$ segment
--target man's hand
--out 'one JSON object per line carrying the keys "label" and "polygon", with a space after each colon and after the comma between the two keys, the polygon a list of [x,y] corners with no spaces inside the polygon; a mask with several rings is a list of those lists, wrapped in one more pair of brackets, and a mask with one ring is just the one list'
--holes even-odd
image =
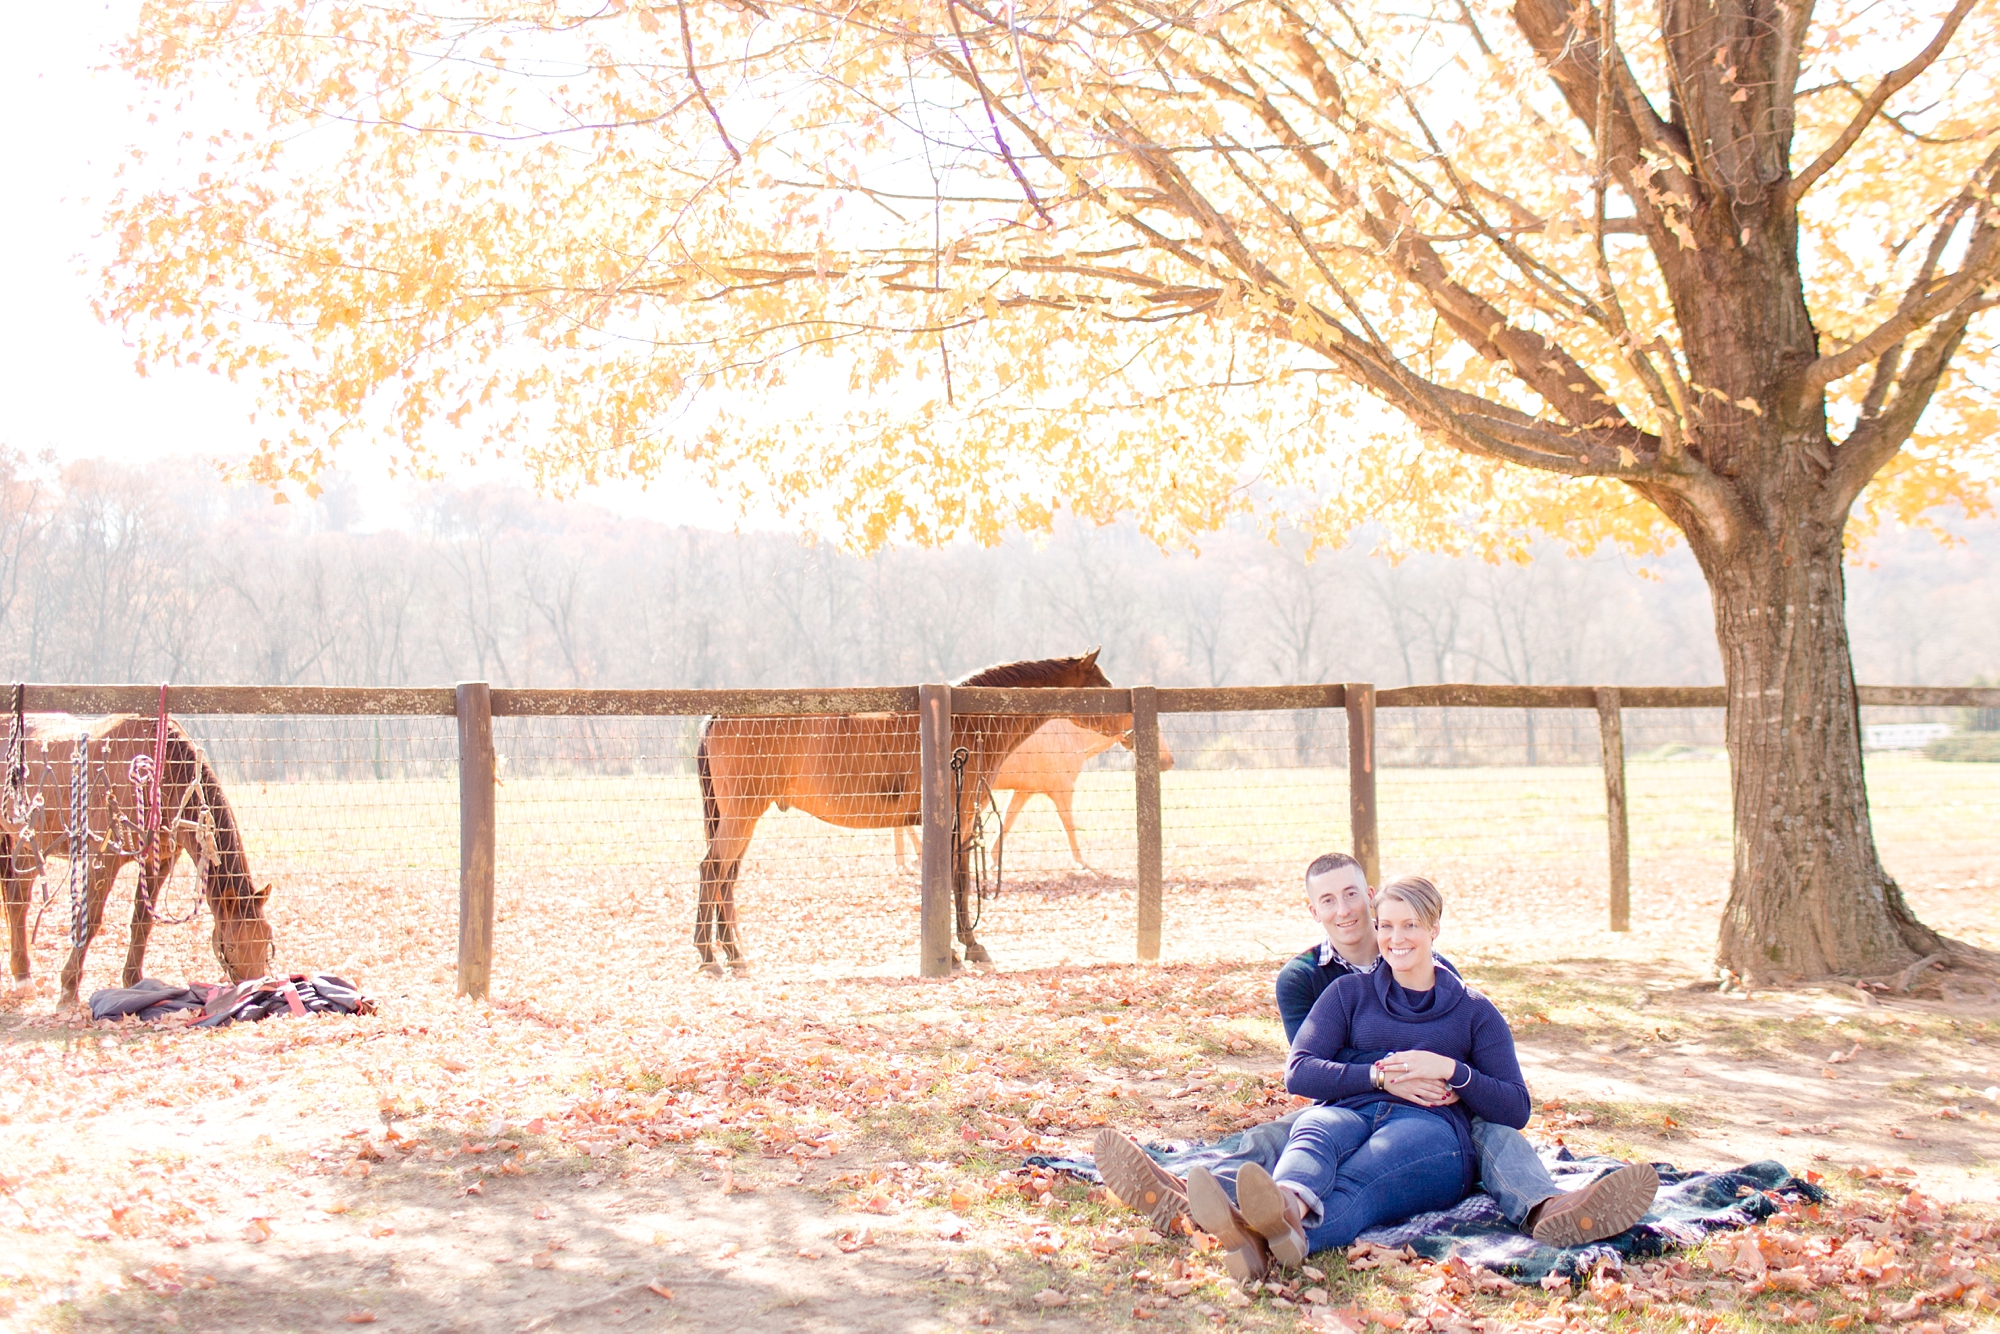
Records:
{"label": "man's hand", "polygon": [[1394,1096],[1421,1106],[1431,1107],[1447,1105],[1458,1102],[1458,1096],[1443,1080],[1408,1076],[1385,1080],[1384,1090]]}
{"label": "man's hand", "polygon": [[1385,1083],[1405,1076],[1449,1082],[1458,1064],[1454,1059],[1435,1053],[1419,1050],[1409,1050],[1392,1053],[1381,1062]]}

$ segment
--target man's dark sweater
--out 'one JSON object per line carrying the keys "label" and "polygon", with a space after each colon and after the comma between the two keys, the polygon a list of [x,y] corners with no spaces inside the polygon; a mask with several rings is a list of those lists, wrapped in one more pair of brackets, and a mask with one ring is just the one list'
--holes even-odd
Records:
{"label": "man's dark sweater", "polygon": [[1448,1082],[1458,1094],[1458,1103],[1421,1109],[1447,1119],[1461,1144],[1467,1191],[1477,1178],[1477,1155],[1470,1136],[1470,1117],[1517,1128],[1525,1127],[1532,1107],[1507,1023],[1493,1004],[1469,988],[1450,970],[1439,967],[1430,991],[1410,991],[1397,984],[1390,969],[1380,966],[1372,972],[1339,978],[1317,1000],[1294,1042],[1286,1079],[1287,1091],[1325,1103],[1357,1108],[1388,1101],[1417,1106],[1371,1086],[1369,1062],[1338,1059],[1351,1052],[1422,1050],[1449,1057],[1456,1063]]}
{"label": "man's dark sweater", "polygon": [[[1280,970],[1275,983],[1277,1004],[1288,1044],[1294,1041],[1301,1026],[1319,998],[1339,978],[1361,972],[1328,946],[1314,945],[1296,956]],[[1456,972],[1455,966],[1442,956],[1433,956],[1440,967]]]}

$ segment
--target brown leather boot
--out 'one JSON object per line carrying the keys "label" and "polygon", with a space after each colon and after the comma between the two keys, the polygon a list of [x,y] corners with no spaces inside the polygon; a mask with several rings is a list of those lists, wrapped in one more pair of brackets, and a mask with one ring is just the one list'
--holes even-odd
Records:
{"label": "brown leather boot", "polygon": [[1266,1170],[1256,1163],[1246,1163],[1237,1173],[1238,1208],[1250,1227],[1263,1238],[1276,1262],[1290,1266],[1302,1265],[1310,1252],[1304,1229],[1304,1210],[1295,1197],[1280,1187]]}
{"label": "brown leather boot", "polygon": [[1223,1247],[1225,1268],[1240,1284],[1262,1279],[1270,1267],[1270,1257],[1262,1238],[1247,1225],[1243,1217],[1231,1203],[1221,1183],[1205,1168],[1195,1167],[1187,1178],[1187,1197],[1190,1213],[1196,1225],[1216,1238]]}
{"label": "brown leather boot", "polygon": [[1108,1128],[1099,1132],[1094,1141],[1095,1160],[1104,1184],[1127,1206],[1145,1215],[1159,1231],[1167,1234],[1175,1221],[1188,1213],[1187,1192],[1181,1180],[1158,1165],[1130,1135]]}
{"label": "brown leather boot", "polygon": [[1634,1226],[1650,1208],[1658,1189],[1658,1175],[1651,1165],[1640,1163],[1624,1166],[1578,1190],[1551,1197],[1535,1207],[1524,1222],[1524,1229],[1542,1244],[1560,1248],[1573,1247],[1615,1236]]}

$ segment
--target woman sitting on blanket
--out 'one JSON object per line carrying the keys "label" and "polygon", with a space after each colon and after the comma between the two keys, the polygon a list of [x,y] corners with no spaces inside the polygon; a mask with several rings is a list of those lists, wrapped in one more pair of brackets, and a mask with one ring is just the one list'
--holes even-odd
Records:
{"label": "woman sitting on blanket", "polygon": [[[1232,1252],[1232,1269],[1261,1274],[1270,1260],[1298,1266],[1314,1251],[1350,1245],[1364,1229],[1452,1206],[1472,1190],[1477,1170],[1469,1117],[1518,1128],[1525,1126],[1532,1108],[1509,1028],[1496,1006],[1432,960],[1444,904],[1429,880],[1405,876],[1381,887],[1375,905],[1377,939],[1384,967],[1338,979],[1318,1000],[1294,1040],[1286,1078],[1287,1090],[1319,1101],[1300,1115],[1273,1172],[1251,1162],[1238,1172],[1236,1206],[1213,1175],[1198,1167],[1188,1176],[1188,1206],[1196,1222]],[[1444,1081],[1450,1093],[1437,1105],[1418,1105],[1385,1091],[1385,1073]],[[1343,1051],[1391,1051],[1373,1065],[1337,1061]]]}

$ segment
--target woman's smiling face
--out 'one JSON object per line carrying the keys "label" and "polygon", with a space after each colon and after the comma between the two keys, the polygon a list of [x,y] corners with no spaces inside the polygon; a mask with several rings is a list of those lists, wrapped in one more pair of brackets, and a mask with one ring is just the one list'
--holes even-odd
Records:
{"label": "woman's smiling face", "polygon": [[1382,956],[1394,971],[1403,973],[1430,963],[1432,947],[1438,935],[1437,930],[1426,925],[1411,905],[1398,899],[1383,896],[1376,902],[1375,923],[1377,946]]}

